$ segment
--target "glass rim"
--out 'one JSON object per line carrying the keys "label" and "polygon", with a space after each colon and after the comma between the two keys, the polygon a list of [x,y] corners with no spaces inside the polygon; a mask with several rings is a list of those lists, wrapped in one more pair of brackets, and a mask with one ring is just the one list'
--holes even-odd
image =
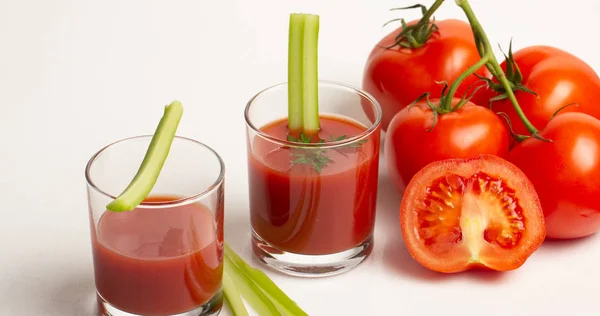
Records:
{"label": "glass rim", "polygon": [[249,112],[252,105],[262,95],[272,90],[288,84],[288,81],[272,85],[258,92],[248,101],[244,111],[244,116],[247,126],[251,128],[255,133],[265,139],[283,146],[297,148],[336,148],[357,142],[367,137],[377,130],[381,126],[382,118],[382,109],[378,101],[372,95],[365,91],[351,85],[334,81],[324,80],[319,80],[318,85],[330,86],[352,92],[357,94],[363,98],[368,100],[371,105],[375,108],[375,120],[373,124],[364,131],[354,136],[341,140],[323,143],[302,143],[294,142],[272,136],[262,131],[253,124],[249,116]]}
{"label": "glass rim", "polygon": [[[174,200],[155,202],[141,202],[138,207],[146,208],[163,207],[172,207],[190,203],[203,197],[223,184],[225,175],[225,165],[221,156],[211,147],[199,141],[187,137],[179,136],[175,136],[173,142],[178,140],[190,142],[206,149],[216,157],[219,163],[219,173],[215,180],[209,186],[197,193],[179,198]],[[152,138],[153,134],[148,134],[124,138],[110,143],[106,145],[96,152],[88,161],[85,168],[85,176],[88,186],[92,188],[98,193],[106,197],[114,200],[116,197],[97,186],[93,180],[91,174],[91,169],[93,165],[100,156],[115,145],[121,144],[130,141]]]}

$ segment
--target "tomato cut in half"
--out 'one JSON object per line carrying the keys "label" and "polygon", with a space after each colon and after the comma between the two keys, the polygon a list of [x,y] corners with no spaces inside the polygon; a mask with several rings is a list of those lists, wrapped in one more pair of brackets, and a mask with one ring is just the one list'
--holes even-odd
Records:
{"label": "tomato cut in half", "polygon": [[545,230],[544,217],[538,196],[532,184],[523,172],[510,162],[493,155],[482,155],[469,159],[450,159],[433,162],[419,171],[408,184],[403,196],[400,211],[401,228],[406,247],[413,258],[422,265],[432,270],[445,273],[454,273],[476,268],[490,269],[500,271],[512,270],[520,267],[543,242],[545,238]]}

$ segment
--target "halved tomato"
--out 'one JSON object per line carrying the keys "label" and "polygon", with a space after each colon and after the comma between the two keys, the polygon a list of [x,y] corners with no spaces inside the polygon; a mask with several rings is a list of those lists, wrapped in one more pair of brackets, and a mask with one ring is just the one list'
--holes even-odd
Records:
{"label": "halved tomato", "polygon": [[412,257],[422,265],[434,271],[449,273],[459,272],[475,268],[485,268],[500,271],[512,270],[520,267],[543,242],[545,238],[544,217],[537,194],[532,184],[522,171],[510,162],[493,155],[483,155],[470,159],[451,159],[434,162],[421,169],[410,181],[403,195],[400,212],[400,219],[403,237],[407,248]]}

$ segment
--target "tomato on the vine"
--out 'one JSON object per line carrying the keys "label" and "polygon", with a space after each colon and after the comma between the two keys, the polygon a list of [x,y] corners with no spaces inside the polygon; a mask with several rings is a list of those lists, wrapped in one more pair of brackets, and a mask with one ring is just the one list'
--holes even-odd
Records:
{"label": "tomato on the vine", "polygon": [[[512,54],[512,59],[506,60],[500,65],[515,88],[514,93],[521,108],[528,120],[538,129],[542,129],[556,112],[583,112],[600,119],[600,108],[597,99],[600,94],[600,80],[594,70],[587,64],[576,56],[557,48],[546,46],[532,46],[520,50]],[[506,113],[510,119],[515,133],[529,135],[525,126],[519,118],[510,100],[502,99],[491,103],[493,111]],[[492,87],[480,93],[474,98],[474,102],[480,105],[488,106],[492,98],[502,95],[504,91],[494,78],[492,82]],[[531,92],[528,92],[518,89],[523,86]],[[520,71],[516,72],[515,63]],[[499,92],[494,91],[495,87]]]}
{"label": "tomato on the vine", "polygon": [[583,237],[594,233],[600,230],[600,120],[583,113],[562,113],[553,118],[540,133],[542,137],[553,142],[542,141],[538,139],[530,138],[516,145],[507,158],[520,168],[529,178],[537,190],[546,219],[547,234],[548,238],[565,239]]}
{"label": "tomato on the vine", "polygon": [[[418,43],[419,47],[408,47],[396,44],[398,34],[402,31],[401,27],[385,36],[372,50],[366,63],[363,75],[363,89],[377,99],[382,108],[382,127],[385,132],[395,114],[414,101],[422,94],[430,92],[432,98],[440,98],[443,87],[442,82],[450,84],[456,80],[458,76],[468,68],[480,60],[480,56],[475,45],[474,38],[470,25],[466,22],[459,20],[450,19],[434,21],[437,27],[428,37],[421,39],[424,43]],[[462,84],[458,90],[456,96],[461,97],[472,88],[479,79],[471,74]],[[483,67],[475,73],[483,76],[487,70]],[[367,115],[372,116],[371,107],[364,107]],[[413,21],[407,25],[415,25],[418,21]]]}
{"label": "tomato on the vine", "polygon": [[[438,114],[424,101],[420,101],[413,106],[405,108],[396,114],[389,126],[384,145],[384,154],[390,177],[401,193],[414,174],[431,162],[451,158],[469,158],[484,154],[491,154],[504,157],[508,154],[510,135],[505,122],[489,109],[467,102],[461,107],[451,112]],[[461,99],[453,98],[451,103],[453,107],[459,103]],[[430,102],[437,103],[437,99]],[[436,117],[434,125],[434,113]]]}
{"label": "tomato on the vine", "polygon": [[414,259],[427,268],[438,272],[451,273],[477,268],[484,268],[501,271],[512,270],[521,266],[542,243],[545,237],[544,216],[534,187],[522,171],[504,159],[491,155],[484,155],[469,159],[452,159],[434,162],[418,172],[408,185],[402,199],[400,211],[400,220],[403,238],[409,252]]}

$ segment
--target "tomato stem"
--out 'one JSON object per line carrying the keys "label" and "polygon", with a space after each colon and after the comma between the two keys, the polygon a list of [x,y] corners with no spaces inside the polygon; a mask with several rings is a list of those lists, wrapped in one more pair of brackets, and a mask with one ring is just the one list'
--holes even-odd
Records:
{"label": "tomato stem", "polygon": [[445,0],[436,0],[432,6],[428,9],[420,20],[419,23],[428,23],[431,18],[437,9],[442,5]]}
{"label": "tomato stem", "polygon": [[452,112],[452,100],[456,92],[460,85],[466,78],[474,73],[483,66],[489,62],[490,58],[489,54],[486,53],[477,63],[469,67],[467,70],[460,74],[456,80],[454,80],[449,89],[448,93],[445,97],[441,106],[442,111],[447,112]]}
{"label": "tomato stem", "polygon": [[442,5],[445,0],[436,0],[432,6],[428,9],[424,5],[420,4],[401,8],[395,8],[390,10],[402,10],[420,8],[423,15],[419,21],[412,25],[408,25],[403,18],[394,19],[384,24],[384,26],[394,21],[400,21],[402,25],[402,31],[396,36],[394,44],[383,48],[388,49],[397,46],[404,48],[417,49],[423,46],[433,33],[437,32],[438,29],[434,22],[432,17],[436,10]]}
{"label": "tomato stem", "polygon": [[546,141],[548,141],[541,137],[538,130],[528,119],[520,107],[512,89],[511,84],[499,64],[491,48],[489,40],[481,25],[467,0],[455,0],[455,2],[463,11],[467,17],[471,26],[479,52],[482,58],[487,60],[486,66],[501,84],[505,88],[508,99],[510,100],[517,114],[527,129],[533,137]]}

